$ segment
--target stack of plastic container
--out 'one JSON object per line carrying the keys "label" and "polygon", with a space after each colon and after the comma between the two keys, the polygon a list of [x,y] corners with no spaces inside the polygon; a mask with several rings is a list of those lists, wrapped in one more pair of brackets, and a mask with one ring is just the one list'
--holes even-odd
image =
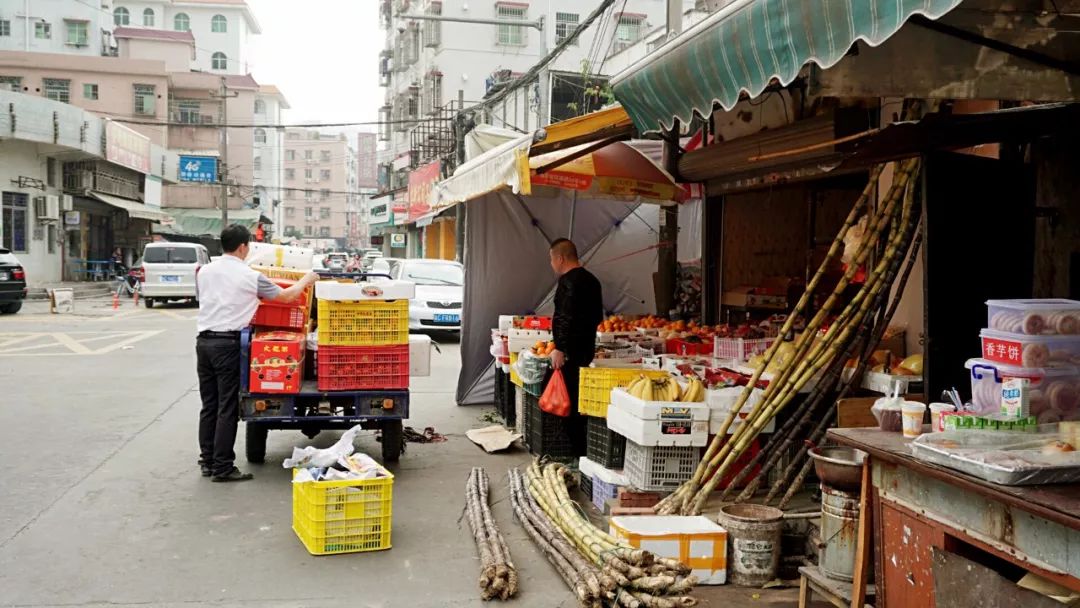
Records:
{"label": "stack of plastic container", "polygon": [[341,283],[321,281],[316,284],[315,295],[317,302],[317,384],[320,391],[372,390],[377,389],[407,389],[409,382],[409,299],[415,295],[415,284],[402,281],[393,281],[374,283]]}
{"label": "stack of plastic container", "polygon": [[[248,375],[249,389],[253,392],[267,394],[294,394],[299,392],[303,381],[306,351],[305,344],[310,312],[312,293],[310,287],[297,301],[287,303],[261,302],[252,321],[254,329],[251,345],[251,357]],[[259,269],[270,276],[271,280],[283,288],[291,287],[304,272],[277,268]]]}
{"label": "stack of plastic container", "polygon": [[1080,419],[1080,321],[1080,302],[1060,299],[1031,299],[1027,300],[991,300],[987,302],[989,326],[981,331],[982,357],[968,360],[966,366],[970,373],[973,405],[978,414],[1020,420],[1034,418],[1033,422],[1043,424]]}

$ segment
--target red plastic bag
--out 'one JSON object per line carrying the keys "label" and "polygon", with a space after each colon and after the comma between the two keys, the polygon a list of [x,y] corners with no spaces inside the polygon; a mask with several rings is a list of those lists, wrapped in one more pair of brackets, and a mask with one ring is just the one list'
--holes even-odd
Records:
{"label": "red plastic bag", "polygon": [[545,412],[554,415],[562,417],[568,417],[571,410],[571,406],[570,399],[563,375],[561,370],[555,370],[544,391],[539,401],[540,408]]}

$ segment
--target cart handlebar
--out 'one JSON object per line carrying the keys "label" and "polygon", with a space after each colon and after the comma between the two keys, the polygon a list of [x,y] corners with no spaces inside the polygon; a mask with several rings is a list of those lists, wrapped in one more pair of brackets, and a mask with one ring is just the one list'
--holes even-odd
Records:
{"label": "cart handlebar", "polygon": [[327,270],[323,271],[316,270],[316,273],[322,278],[350,278],[358,282],[371,277],[377,277],[381,278],[392,279],[391,275],[384,273],[358,272],[332,272]]}

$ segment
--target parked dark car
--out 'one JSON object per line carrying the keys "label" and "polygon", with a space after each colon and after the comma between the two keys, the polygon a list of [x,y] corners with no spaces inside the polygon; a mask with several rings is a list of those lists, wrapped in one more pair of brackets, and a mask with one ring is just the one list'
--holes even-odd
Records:
{"label": "parked dark car", "polygon": [[0,248],[0,313],[11,314],[18,312],[21,308],[22,302],[27,297],[27,286],[25,272],[22,266],[14,254],[8,249]]}

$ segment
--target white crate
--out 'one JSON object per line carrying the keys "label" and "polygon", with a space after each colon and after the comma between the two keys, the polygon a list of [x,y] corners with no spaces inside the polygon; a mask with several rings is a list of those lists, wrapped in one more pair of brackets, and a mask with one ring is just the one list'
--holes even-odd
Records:
{"label": "white crate", "polygon": [[351,283],[344,283],[328,280],[316,282],[315,287],[315,297],[321,300],[344,301],[414,299],[415,295],[415,283],[406,281],[390,281]]}
{"label": "white crate", "polygon": [[670,492],[675,490],[684,482],[692,477],[700,458],[700,448],[681,446],[642,446],[628,440],[626,444],[626,451],[624,461],[624,472],[633,487],[643,491]]}
{"label": "white crate", "polygon": [[714,338],[713,358],[742,362],[767,351],[777,338],[772,337],[756,339],[734,338]]}
{"label": "white crate", "polygon": [[607,412],[607,427],[639,445],[658,446],[704,446],[708,443],[709,423],[709,407],[704,403],[646,401],[630,395],[622,388],[613,388],[611,395],[611,402]]}
{"label": "white crate", "polygon": [[[710,415],[709,432],[714,435],[719,433],[728,414],[737,402],[745,388],[740,386],[706,390],[706,403],[711,411]],[[755,388],[728,430],[729,435],[735,431],[746,417],[761,400],[764,394],[764,389]],[[771,433],[775,431],[775,417],[762,428],[762,433]]]}

